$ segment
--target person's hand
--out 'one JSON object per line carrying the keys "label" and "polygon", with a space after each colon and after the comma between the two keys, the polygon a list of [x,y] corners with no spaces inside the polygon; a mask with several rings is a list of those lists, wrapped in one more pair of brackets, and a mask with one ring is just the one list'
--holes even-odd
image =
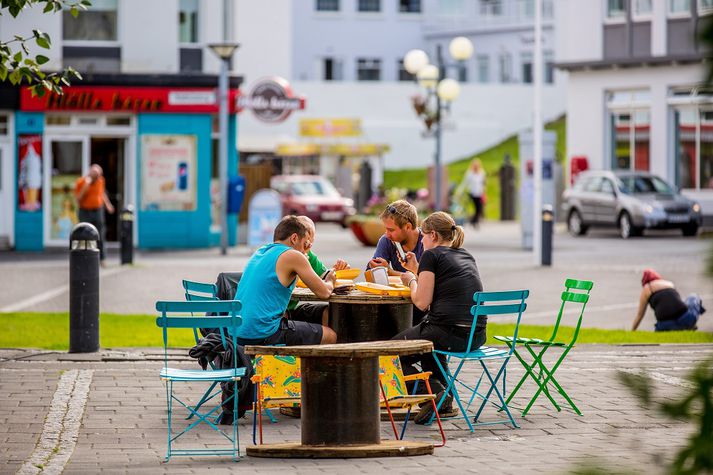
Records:
{"label": "person's hand", "polygon": [[380,257],[377,257],[370,260],[368,265],[370,268],[381,267],[388,267],[388,263],[385,259]]}
{"label": "person's hand", "polygon": [[110,203],[106,205],[106,209],[109,214],[114,214],[115,212],[115,207],[111,204]]}
{"label": "person's hand", "polygon": [[334,285],[336,281],[336,276],[335,269],[331,269],[327,271],[328,272],[324,275],[323,280],[326,282],[331,282],[333,286]]}
{"label": "person's hand", "polygon": [[347,269],[350,267],[348,263],[345,260],[341,259],[337,259],[336,263],[333,265],[334,270],[342,270]]}
{"label": "person's hand", "polygon": [[411,281],[415,278],[415,276],[412,272],[408,271],[401,274],[400,277],[402,281],[403,285],[408,286]]}
{"label": "person's hand", "polygon": [[414,274],[418,271],[418,262],[414,253],[412,252],[406,252],[406,261],[401,261],[402,266],[406,269]]}
{"label": "person's hand", "polygon": [[85,184],[90,186],[93,181],[93,179],[91,175],[86,175],[85,178]]}

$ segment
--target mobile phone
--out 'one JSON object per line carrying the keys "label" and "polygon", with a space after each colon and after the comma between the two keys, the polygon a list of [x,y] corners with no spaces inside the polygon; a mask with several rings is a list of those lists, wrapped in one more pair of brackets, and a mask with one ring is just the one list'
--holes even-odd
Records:
{"label": "mobile phone", "polygon": [[405,262],[406,260],[406,255],[400,243],[398,242],[394,242],[394,247],[395,245],[398,254],[401,260]]}

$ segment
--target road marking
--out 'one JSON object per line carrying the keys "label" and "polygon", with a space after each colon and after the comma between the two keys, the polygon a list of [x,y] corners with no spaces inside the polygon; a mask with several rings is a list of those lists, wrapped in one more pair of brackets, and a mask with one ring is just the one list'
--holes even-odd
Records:
{"label": "road marking", "polygon": [[52,400],[39,441],[33,452],[18,471],[18,475],[51,474],[61,474],[75,447],[81,422],[93,375],[93,370],[69,370],[62,374]]}
{"label": "road marking", "polygon": [[656,371],[651,371],[644,369],[632,369],[620,368],[619,371],[631,374],[643,376],[647,376],[653,380],[676,386],[688,389],[695,388],[694,384],[681,378],[664,374]]}
{"label": "road marking", "polygon": [[[0,308],[0,313],[7,312],[17,312],[54,298],[69,291],[69,285],[62,285],[28,298]],[[127,268],[114,268],[100,273],[100,278],[110,276],[127,270]]]}

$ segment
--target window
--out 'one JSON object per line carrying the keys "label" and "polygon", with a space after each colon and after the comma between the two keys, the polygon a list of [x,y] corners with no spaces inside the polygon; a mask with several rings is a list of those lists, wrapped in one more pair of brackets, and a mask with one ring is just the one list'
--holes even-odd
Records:
{"label": "window", "polygon": [[478,75],[478,82],[483,83],[488,83],[490,80],[489,59],[489,55],[478,55],[476,58],[477,67]]}
{"label": "window", "polygon": [[527,52],[521,54],[521,80],[523,83],[530,84],[533,82],[533,78],[534,74],[533,69],[533,57],[532,53]]}
{"label": "window", "polygon": [[607,0],[607,15],[606,15],[608,19],[624,19],[626,16],[626,9],[625,0]]}
{"label": "window", "polygon": [[358,5],[357,7],[359,12],[380,12],[380,0],[358,0]]}
{"label": "window", "polygon": [[0,114],[0,136],[7,136],[9,132],[9,120],[7,115]]}
{"label": "window", "polygon": [[464,0],[438,0],[438,15],[444,17],[457,17],[461,16],[465,13],[465,9]]}
{"label": "window", "polygon": [[698,0],[698,8],[699,14],[703,15],[711,13],[713,13],[713,0]]}
{"label": "window", "polygon": [[544,67],[544,79],[543,77],[545,83],[550,84],[554,83],[554,72],[555,70],[554,65],[554,53],[551,51],[546,51],[543,53]]}
{"label": "window", "polygon": [[421,13],[421,0],[399,0],[399,12],[404,13]]}
{"label": "window", "polygon": [[520,18],[534,18],[534,0],[517,0],[518,13]]}
{"label": "window", "polygon": [[620,91],[609,93],[607,100],[607,105],[610,111],[611,165],[613,169],[636,170],[648,171],[650,167],[650,131],[649,92],[645,90],[637,90],[633,91]]}
{"label": "window", "polygon": [[673,98],[676,102],[674,109],[673,139],[675,150],[675,157],[676,183],[680,188],[693,189],[713,189],[713,97],[709,91],[696,88],[692,90],[674,92]]}
{"label": "window", "polygon": [[600,177],[594,177],[590,179],[584,184],[584,191],[591,192],[600,192],[602,188],[602,181],[604,180]]}
{"label": "window", "polygon": [[82,12],[76,19],[71,15],[70,10],[63,11],[62,36],[64,40],[93,41],[117,41],[117,0],[92,0],[92,4],[87,11]]}
{"label": "window", "polygon": [[180,0],[179,7],[179,43],[198,43],[198,0]]}
{"label": "window", "polygon": [[339,0],[316,0],[315,7],[317,11],[331,11],[335,12],[339,11]]}
{"label": "window", "polygon": [[601,186],[601,190],[599,190],[603,193],[610,194],[610,195],[614,193],[614,186],[610,179],[602,179]]}
{"label": "window", "polygon": [[501,83],[507,83],[511,82],[512,78],[512,58],[510,53],[501,53],[499,57],[500,75],[500,79],[499,77]]}
{"label": "window", "polygon": [[322,67],[322,79],[327,81],[343,80],[342,69],[342,62],[334,57],[323,58]]}
{"label": "window", "polygon": [[381,59],[365,58],[359,58],[357,61],[357,80],[362,81],[377,81],[381,79]]}
{"label": "window", "polygon": [[468,72],[467,65],[464,63],[459,63],[457,67],[457,71],[458,79],[459,82],[464,83],[468,82]]}
{"label": "window", "polygon": [[674,14],[685,15],[690,14],[691,7],[690,0],[668,0],[668,10],[669,14]]}
{"label": "window", "polygon": [[634,0],[634,13],[633,11],[634,16],[645,16],[647,17],[651,15],[652,11],[652,0]]}
{"label": "window", "polygon": [[479,10],[481,15],[486,16],[499,16],[503,14],[503,9],[502,0],[480,0],[479,2],[480,6]]}
{"label": "window", "polygon": [[398,60],[397,68],[398,72],[398,80],[401,81],[411,81],[415,80],[415,76],[408,72],[405,68],[403,59],[399,59],[401,60]]}

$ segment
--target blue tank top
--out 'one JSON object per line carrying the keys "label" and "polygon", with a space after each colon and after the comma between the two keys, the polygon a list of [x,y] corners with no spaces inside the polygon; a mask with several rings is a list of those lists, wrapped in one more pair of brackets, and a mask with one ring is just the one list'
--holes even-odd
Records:
{"label": "blue tank top", "polygon": [[238,337],[245,339],[260,339],[268,337],[276,332],[288,304],[297,279],[294,279],[288,288],[283,286],[276,273],[276,264],[279,257],[285,252],[291,249],[288,245],[277,243],[272,243],[259,248],[250,258],[244,270],[243,275],[239,283],[235,299],[242,302],[242,324],[238,330]]}

